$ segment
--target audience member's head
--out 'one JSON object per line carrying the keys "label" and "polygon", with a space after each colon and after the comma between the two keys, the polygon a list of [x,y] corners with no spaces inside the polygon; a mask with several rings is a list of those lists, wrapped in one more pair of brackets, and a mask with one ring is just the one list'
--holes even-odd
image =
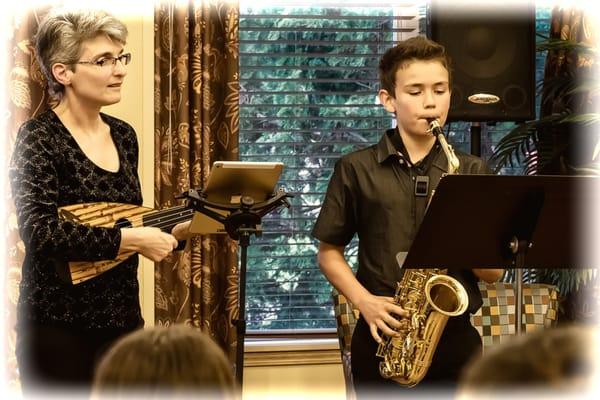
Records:
{"label": "audience member's head", "polygon": [[515,337],[486,349],[482,356],[473,360],[465,369],[461,380],[459,398],[486,398],[505,397],[509,394],[519,396],[551,396],[587,393],[597,385],[599,344],[597,326],[573,326],[547,329],[542,329]]}
{"label": "audience member's head", "polygon": [[100,362],[96,371],[93,386],[93,396],[97,398],[112,398],[133,395],[142,395],[146,397],[182,397],[202,395],[211,398],[235,398],[235,388],[231,366],[223,351],[209,336],[197,329],[182,324],[168,327],[156,327],[139,330],[124,337],[115,343]]}

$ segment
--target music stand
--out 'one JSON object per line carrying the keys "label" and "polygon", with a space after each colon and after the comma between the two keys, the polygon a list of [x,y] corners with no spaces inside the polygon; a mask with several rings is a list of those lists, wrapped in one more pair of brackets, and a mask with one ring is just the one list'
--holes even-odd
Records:
{"label": "music stand", "polygon": [[[238,241],[241,248],[239,275],[238,302],[239,308],[238,319],[232,321],[236,328],[237,337],[235,370],[236,374],[236,379],[241,388],[243,384],[244,342],[246,329],[245,308],[245,296],[247,257],[247,248],[250,242],[250,235],[260,236],[262,232],[261,217],[282,206],[291,207],[286,198],[293,196],[280,189],[275,193],[275,186],[284,164],[277,163],[214,162],[208,182],[204,191],[199,191],[192,189],[183,193],[181,197],[186,199],[187,206],[193,209],[202,217],[208,217],[213,220],[234,240]],[[205,222],[195,215],[190,227],[190,233],[209,233],[202,226]],[[261,202],[255,202],[256,197]]]}
{"label": "music stand", "polygon": [[599,214],[592,211],[600,202],[600,178],[579,176],[504,176],[482,175],[448,175],[441,180],[427,212],[403,264],[402,268],[486,268],[501,267],[516,268],[516,333],[521,333],[522,293],[522,270],[525,265],[532,268],[597,268],[600,264],[600,253],[591,247],[598,243],[600,228]]}

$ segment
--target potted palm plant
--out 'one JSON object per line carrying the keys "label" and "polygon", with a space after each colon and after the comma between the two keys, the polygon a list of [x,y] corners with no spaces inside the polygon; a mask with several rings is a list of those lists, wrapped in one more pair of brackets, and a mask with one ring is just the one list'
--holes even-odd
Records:
{"label": "potted palm plant", "polygon": [[[538,51],[547,51],[545,78],[538,86],[538,95],[541,99],[541,110],[539,118],[518,125],[500,140],[493,153],[491,163],[497,172],[508,166],[512,166],[517,162],[523,165],[525,174],[566,175],[600,175],[600,142],[598,133],[600,129],[600,111],[599,107],[600,82],[598,78],[597,48],[594,44],[557,38],[552,35],[536,45]],[[559,292],[559,323],[594,319],[598,301],[598,275],[596,269],[539,269],[525,271],[525,281],[557,285]],[[515,279],[513,274],[507,274],[507,280]]]}

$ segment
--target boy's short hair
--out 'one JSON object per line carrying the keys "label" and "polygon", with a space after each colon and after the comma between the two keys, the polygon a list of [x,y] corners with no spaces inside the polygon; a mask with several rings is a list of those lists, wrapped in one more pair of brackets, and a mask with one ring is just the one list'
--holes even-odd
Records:
{"label": "boy's short hair", "polygon": [[392,48],[388,49],[383,55],[380,61],[379,67],[380,81],[381,89],[386,90],[390,96],[395,97],[394,93],[395,89],[395,78],[397,70],[404,67],[412,61],[438,61],[448,70],[449,82],[451,84],[451,60],[444,47],[437,43],[422,36],[418,36],[402,41]]}

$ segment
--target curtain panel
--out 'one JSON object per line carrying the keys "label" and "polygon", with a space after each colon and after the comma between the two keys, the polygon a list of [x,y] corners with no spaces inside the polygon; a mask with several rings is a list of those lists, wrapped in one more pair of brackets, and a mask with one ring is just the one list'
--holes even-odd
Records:
{"label": "curtain panel", "polygon": [[[171,207],[180,203],[176,197],[191,188],[200,189],[206,184],[212,163],[217,160],[238,160],[239,106],[238,25],[239,11],[237,2],[205,1],[189,3],[160,3],[155,10],[155,91],[154,95],[155,143],[155,208]],[[238,269],[237,244],[224,235],[206,235],[190,239],[185,250],[160,263],[155,270],[155,318],[158,325],[184,323],[198,327],[207,332],[219,343],[233,360],[235,356],[236,332],[232,323],[238,313]]]}
{"label": "curtain panel", "polygon": [[3,151],[6,157],[2,158],[5,187],[3,187],[5,212],[2,216],[6,246],[6,263],[3,269],[6,296],[3,300],[3,314],[6,335],[3,339],[6,371],[6,382],[11,390],[19,387],[15,349],[16,334],[14,328],[16,321],[16,306],[19,294],[19,285],[21,278],[21,268],[24,258],[24,246],[19,236],[15,209],[8,181],[8,166],[19,127],[26,121],[49,108],[49,100],[46,88],[46,82],[35,57],[34,42],[33,38],[40,22],[48,11],[48,6],[40,6],[12,14],[7,29],[10,36],[7,40],[7,74],[4,78],[5,86],[6,109],[2,110],[4,133]]}

